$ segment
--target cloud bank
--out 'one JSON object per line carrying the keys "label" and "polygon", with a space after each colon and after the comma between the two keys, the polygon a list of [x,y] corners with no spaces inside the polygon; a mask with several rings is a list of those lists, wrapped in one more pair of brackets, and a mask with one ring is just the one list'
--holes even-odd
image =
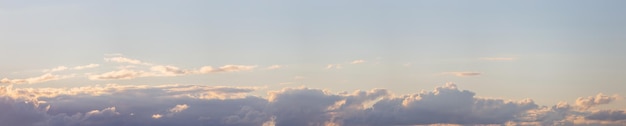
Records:
{"label": "cloud bank", "polygon": [[[10,86],[0,87],[0,121],[4,125],[43,126],[63,126],[84,125],[101,126],[114,125],[123,126],[146,125],[200,125],[223,126],[258,126],[265,125],[288,126],[296,125],[309,126],[324,125],[328,126],[347,125],[371,126],[388,125],[453,125],[484,125],[488,124],[507,125],[626,125],[626,113],[622,110],[593,110],[593,106],[572,106],[564,102],[553,106],[539,106],[530,99],[515,100],[483,98],[475,96],[474,92],[459,89],[455,84],[447,84],[432,90],[411,94],[398,95],[384,89],[361,90],[335,93],[322,89],[300,88],[287,88],[276,91],[269,91],[265,97],[249,95],[251,92],[258,91],[258,87],[220,87],[192,85],[124,85],[109,84],[104,86],[92,86],[72,88],[14,88]],[[590,107],[585,110],[574,109],[578,107]]]}

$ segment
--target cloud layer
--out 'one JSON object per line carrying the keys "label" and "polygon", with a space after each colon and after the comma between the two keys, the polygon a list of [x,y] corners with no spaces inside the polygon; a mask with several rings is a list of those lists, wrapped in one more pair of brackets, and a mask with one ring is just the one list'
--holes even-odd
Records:
{"label": "cloud layer", "polygon": [[[328,125],[363,125],[367,126],[382,125],[418,125],[441,124],[473,125],[480,124],[520,125],[626,125],[626,115],[623,110],[596,110],[584,104],[570,105],[564,102],[553,106],[539,106],[530,99],[515,100],[495,99],[476,97],[474,92],[459,89],[455,84],[446,84],[433,90],[410,94],[398,95],[384,89],[374,89],[366,91],[343,92],[335,93],[322,89],[300,88],[287,88],[276,91],[269,91],[266,97],[249,95],[251,92],[258,91],[258,87],[219,87],[195,85],[122,85],[111,84],[102,86],[92,86],[72,88],[14,88],[10,86],[0,87],[0,122],[6,125],[42,126],[103,125],[117,125],[121,126],[142,125],[207,125],[230,126],[250,126],[273,125],[282,126],[303,125]],[[588,107],[584,110],[575,108]],[[605,95],[599,95],[602,99]]]}

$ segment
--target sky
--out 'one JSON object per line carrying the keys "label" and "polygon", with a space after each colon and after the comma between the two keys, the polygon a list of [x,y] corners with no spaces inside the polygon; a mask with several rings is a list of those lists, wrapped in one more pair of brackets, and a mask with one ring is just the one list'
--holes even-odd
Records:
{"label": "sky", "polygon": [[445,124],[568,125],[626,125],[626,103],[623,99],[626,80],[622,73],[626,70],[626,35],[625,1],[614,0],[598,1],[569,0],[479,1],[425,1],[405,0],[391,1],[355,0],[337,1],[326,0],[308,1],[272,0],[268,1],[192,0],[177,1],[153,0],[126,1],[122,0],[94,1],[66,0],[53,1],[41,0],[0,0],[0,54],[4,54],[0,66],[0,110],[0,120],[15,125],[267,125],[418,125]]}

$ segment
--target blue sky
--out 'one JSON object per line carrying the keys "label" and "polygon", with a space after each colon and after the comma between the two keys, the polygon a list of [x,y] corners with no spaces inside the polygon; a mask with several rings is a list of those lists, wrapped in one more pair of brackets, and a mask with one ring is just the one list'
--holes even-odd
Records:
{"label": "blue sky", "polygon": [[[406,94],[428,90],[452,81],[461,88],[477,92],[477,96],[510,99],[530,98],[540,105],[552,105],[562,101],[572,103],[579,97],[593,96],[599,93],[610,95],[626,95],[623,91],[626,80],[622,75],[626,68],[625,46],[626,20],[624,2],[616,0],[600,1],[561,0],[551,1],[530,0],[526,1],[310,1],[99,1],[56,1],[32,0],[20,1],[0,0],[0,53],[5,55],[0,63],[0,78],[23,79],[42,76],[49,73],[58,79],[27,84],[7,81],[4,85],[11,85],[16,88],[75,87],[110,84],[133,85],[191,84],[209,86],[237,86],[264,87],[252,94],[265,97],[267,91],[300,86],[330,90],[335,92],[383,88],[398,94]],[[142,72],[131,78],[96,79],[92,77],[123,70]],[[626,102],[618,100],[610,104],[598,107],[610,109],[625,109]],[[159,73],[157,66],[170,66],[182,70],[175,74]],[[66,66],[64,70],[52,72],[42,70]],[[201,71],[202,66],[212,66],[213,71]],[[234,71],[225,70],[227,65],[237,65]],[[98,64],[84,69],[75,69],[88,64]],[[134,64],[127,60],[137,60],[143,62]],[[125,58],[127,61],[116,61],[115,58]]]}

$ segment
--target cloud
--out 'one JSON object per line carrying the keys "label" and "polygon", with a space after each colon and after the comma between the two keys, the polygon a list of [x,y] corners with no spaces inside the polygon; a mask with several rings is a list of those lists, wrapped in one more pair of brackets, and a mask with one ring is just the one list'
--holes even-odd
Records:
{"label": "cloud", "polygon": [[477,76],[481,75],[483,73],[477,72],[445,72],[441,74],[443,74],[452,75],[460,77],[464,77]]}
{"label": "cloud", "polygon": [[611,96],[604,95],[601,93],[600,93],[595,96],[581,97],[580,96],[577,100],[576,98],[576,105],[580,107],[582,109],[588,109],[591,107],[604,104],[607,104],[617,99],[618,97],[617,95]]}
{"label": "cloud", "polygon": [[251,70],[255,68],[256,68],[256,66],[242,65],[224,65],[226,66],[219,67],[219,69],[211,71],[212,72],[231,72],[244,71]]}
{"label": "cloud", "polygon": [[516,58],[506,57],[483,57],[485,58],[480,58],[481,60],[494,61],[511,61],[516,60]]}
{"label": "cloud", "polygon": [[4,78],[0,80],[0,83],[5,84],[29,84],[40,83],[49,81],[65,79],[70,78],[75,76],[73,75],[55,75],[50,73],[46,73],[46,74],[36,77],[34,77],[23,79],[12,79]]}
{"label": "cloud", "polygon": [[155,71],[163,75],[168,76],[174,76],[178,75],[191,74],[192,72],[188,70],[181,70],[180,68],[173,66],[168,66],[159,65],[155,66],[152,66],[151,69],[153,71]]}
{"label": "cloud", "polygon": [[45,72],[43,73],[53,72],[62,71],[68,69],[68,67],[64,66],[60,66],[50,69],[46,69],[41,72]]}
{"label": "cloud", "polygon": [[279,69],[283,67],[284,66],[278,65],[271,65],[273,66],[268,66],[266,69],[270,70]]}
{"label": "cloud", "polygon": [[140,65],[138,64],[147,65],[151,65],[148,63],[146,63],[139,60],[127,58],[125,57],[117,56],[115,57],[105,58],[105,61],[109,62],[124,63],[135,64]]}
{"label": "cloud", "polygon": [[340,64],[328,64],[326,67],[326,69],[341,69],[342,67],[342,65]]}
{"label": "cloud", "polygon": [[133,79],[139,77],[147,76],[151,75],[150,73],[143,71],[131,70],[127,69],[123,69],[121,70],[113,71],[95,75],[89,75],[89,79],[94,80],[102,80],[121,79]]}
{"label": "cloud", "polygon": [[86,69],[91,68],[99,67],[101,65],[97,64],[87,64],[89,65],[77,66],[73,67],[73,69],[78,70]]}
{"label": "cloud", "polygon": [[14,88],[10,86],[0,86],[0,113],[0,121],[5,125],[41,125],[52,126],[85,125],[97,126],[116,125],[122,126],[145,125],[163,126],[172,125],[256,126],[274,124],[278,126],[303,125],[459,125],[625,125],[626,115],[623,110],[607,110],[591,111],[575,109],[565,102],[552,106],[538,106],[532,99],[513,100],[476,97],[474,92],[460,89],[454,84],[450,83],[430,90],[410,94],[396,95],[385,89],[358,90],[353,92],[342,92],[334,93],[324,89],[302,88],[286,88],[276,91],[269,91],[267,97],[255,96],[249,93],[257,91],[258,87],[221,87],[197,85],[124,85],[110,84],[102,86],[90,86],[71,88]]}
{"label": "cloud", "polygon": [[350,63],[351,64],[360,64],[366,62],[365,60],[355,60]]}

